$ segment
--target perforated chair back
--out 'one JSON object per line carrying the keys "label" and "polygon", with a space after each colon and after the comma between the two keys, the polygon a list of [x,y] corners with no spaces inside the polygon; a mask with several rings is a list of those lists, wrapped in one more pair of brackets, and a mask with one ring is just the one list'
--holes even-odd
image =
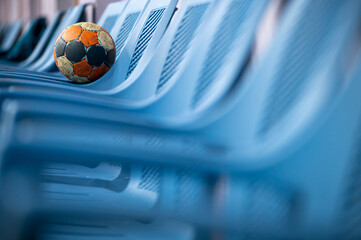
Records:
{"label": "perforated chair back", "polygon": [[122,17],[123,12],[124,12],[129,1],[119,1],[121,2],[116,2],[108,4],[97,23],[97,24],[101,26],[112,35],[113,32],[115,27],[116,22],[121,15]]}
{"label": "perforated chair back", "polygon": [[[124,74],[126,81],[122,80],[118,86],[112,91],[115,98],[132,101],[143,100],[155,95],[159,79],[162,74],[163,68],[168,69],[171,62],[174,71],[170,75],[174,73],[184,58],[184,54],[188,52],[190,44],[194,38],[200,25],[211,5],[211,1],[203,0],[196,1],[183,1],[175,16],[169,24],[165,33],[160,42],[159,39],[164,30],[164,26],[162,26],[161,32],[154,30],[153,38],[149,41],[147,49],[143,51],[144,42],[138,40],[131,62],[130,66],[125,69]],[[160,21],[159,24],[167,24],[164,22]],[[145,30],[142,34],[147,37]],[[167,12],[164,14],[171,14]],[[139,59],[140,55],[143,57]],[[141,49],[140,53],[138,49]],[[119,61],[117,63],[122,64]]]}
{"label": "perforated chair back", "polygon": [[[178,74],[173,75],[177,58],[172,58],[170,62],[165,65],[156,87],[155,92],[159,98],[154,103],[147,107],[146,111],[156,118],[159,117],[178,118],[184,114],[191,115],[198,110],[201,101],[215,102],[223,93],[227,91],[236,80],[242,69],[246,64],[251,50],[258,24],[269,1],[262,1],[256,4],[252,2],[236,1],[225,1],[217,5],[218,11],[208,21],[202,29],[198,37],[190,50],[191,54],[188,55],[184,64],[180,65]],[[182,50],[181,47],[177,50]]]}
{"label": "perforated chair back", "polygon": [[99,90],[112,88],[122,83],[131,72],[128,72],[130,68],[134,69],[141,58],[142,58],[144,51],[151,51],[154,49],[153,45],[158,43],[164,32],[173,14],[177,1],[175,0],[163,0],[161,1],[150,1],[145,5],[145,1],[134,1],[127,6],[127,14],[124,14],[123,18],[123,22],[118,28],[118,32],[115,38],[115,43],[117,51],[116,56],[116,62],[107,75],[98,81],[88,85],[87,88]]}

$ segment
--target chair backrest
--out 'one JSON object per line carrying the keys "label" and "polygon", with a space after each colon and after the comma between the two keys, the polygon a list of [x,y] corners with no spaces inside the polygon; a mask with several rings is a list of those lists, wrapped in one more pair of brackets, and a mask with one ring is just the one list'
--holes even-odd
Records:
{"label": "chair backrest", "polygon": [[[192,1],[186,0],[180,6],[160,42],[156,41],[151,41],[148,46],[148,50],[144,51],[143,56],[137,63],[137,67],[133,68],[132,64],[128,67],[126,72],[127,76],[127,80],[115,87],[112,92],[117,99],[138,100],[143,100],[155,95],[159,79],[171,76],[176,72],[179,66],[183,61],[185,54],[189,52],[190,45],[193,40],[200,25],[211,5],[212,0],[196,0]],[[133,55],[137,60],[138,55]]]}
{"label": "chair backrest", "polygon": [[[142,17],[145,21],[146,19],[145,24],[139,24],[135,27],[134,32],[130,37],[126,45],[128,53],[131,53],[131,59],[127,53],[126,55],[130,63],[126,70],[125,74],[124,79],[127,79],[136,67],[139,61],[143,55],[145,50],[149,50],[148,45],[152,45],[153,42],[155,46],[157,46],[167,27],[175,11],[178,0],[168,1],[151,1],[148,6],[146,10],[142,13]],[[120,60],[124,61],[123,58]]]}
{"label": "chair backrest", "polygon": [[118,58],[120,53],[123,51],[126,42],[136,25],[142,13],[145,9],[149,3],[149,0],[145,1],[141,1],[137,0],[135,1],[130,1],[123,13],[123,14],[118,21],[114,29],[114,36],[113,36],[116,48],[116,58]]}
{"label": "chair backrest", "polygon": [[128,5],[127,14],[124,14],[124,19],[115,40],[116,48],[116,61],[109,73],[100,80],[86,86],[87,88],[99,90],[111,88],[118,85],[124,81],[136,67],[139,61],[142,57],[145,51],[154,51],[154,45],[158,44],[158,43],[170,21],[177,3],[177,0],[167,0],[157,1],[153,0],[148,2],[148,3],[142,12],[141,7],[144,7],[145,1],[133,1],[132,6]]}
{"label": "chair backrest", "polygon": [[120,1],[118,2],[110,3],[105,9],[97,23],[97,24],[101,26],[107,31],[114,37],[112,34],[113,33],[113,29],[116,28],[115,24],[120,17],[123,13],[124,12],[129,1]]}
{"label": "chair backrest", "polygon": [[58,25],[59,25],[62,18],[65,14],[65,12],[63,11],[58,11],[51,22],[47,27],[38,43],[35,48],[32,52],[30,56],[19,65],[19,67],[25,67],[36,61],[44,52],[46,48],[46,46]]}
{"label": "chair backrest", "polygon": [[2,52],[6,52],[9,51],[16,41],[21,32],[21,31],[23,24],[22,20],[17,20],[19,21],[16,21],[8,27],[8,28],[5,35],[0,47],[0,51]]}
{"label": "chair backrest", "polygon": [[46,28],[46,18],[44,17],[38,17],[31,20],[22,34],[7,54],[5,59],[12,61],[16,61],[18,62],[25,59],[30,56],[30,55],[39,41],[42,35]]}
{"label": "chair backrest", "polygon": [[163,74],[160,79],[156,91],[159,97],[154,104],[149,106],[147,110],[151,113],[156,112],[155,117],[177,117],[186,114],[192,114],[196,111],[199,111],[199,107],[203,101],[208,103],[208,105],[220,98],[224,92],[228,90],[236,80],[242,69],[246,64],[255,38],[255,34],[258,25],[268,4],[267,0],[259,2],[233,0],[235,1],[224,1],[217,6],[218,9],[212,17],[208,19],[206,25],[199,34],[200,36],[192,47],[185,63],[181,66],[182,70],[173,77],[169,77]]}
{"label": "chair backrest", "polygon": [[[326,114],[332,107],[337,95],[343,88],[342,81],[347,73],[347,65],[351,66],[350,47],[359,26],[360,2],[354,1],[308,1],[291,1],[287,8],[278,31],[272,45],[261,63],[250,70],[244,80],[230,91],[229,97],[223,100],[228,106],[220,104],[216,105],[208,111],[207,117],[212,121],[212,111],[218,120],[209,125],[203,132],[212,133],[214,138],[224,143],[228,141],[246,146],[253,146],[253,154],[259,154],[257,146],[261,146],[267,143],[271,146],[288,143],[290,149],[293,141],[302,141],[307,135],[317,131],[319,121],[324,118]],[[238,126],[232,129],[228,126]],[[245,148],[241,150],[247,152]]]}

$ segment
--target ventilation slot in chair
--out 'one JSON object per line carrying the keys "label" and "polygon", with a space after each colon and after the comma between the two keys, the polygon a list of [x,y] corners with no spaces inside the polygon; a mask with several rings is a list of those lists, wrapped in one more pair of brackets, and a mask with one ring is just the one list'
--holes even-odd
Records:
{"label": "ventilation slot in chair", "polygon": [[113,15],[111,16],[110,16],[106,18],[102,27],[107,31],[110,32],[114,26],[116,19],[117,21],[118,15]]}
{"label": "ventilation slot in chair", "polygon": [[224,63],[228,54],[232,48],[232,45],[237,37],[237,35],[242,34],[242,31],[240,31],[240,27],[242,27],[242,23],[247,19],[252,11],[249,9],[255,4],[251,1],[247,2],[236,0],[230,4],[227,13],[222,21],[211,45],[207,58],[205,62],[201,73],[201,77],[197,83],[194,95],[192,101],[192,106],[195,107],[198,105],[207,93],[212,83],[216,78],[218,72],[220,68]]}
{"label": "ventilation slot in chair", "polygon": [[147,165],[142,168],[142,173],[141,182],[140,182],[138,187],[141,189],[144,189],[155,193],[159,192],[160,188],[160,168],[153,165]]}
{"label": "ventilation slot in chair", "polygon": [[136,22],[138,18],[140,13],[138,12],[130,14],[129,14],[124,21],[122,26],[119,32],[115,42],[116,50],[116,55],[118,56],[121,51],[126,40]]}
{"label": "ventilation slot in chair", "polygon": [[178,170],[176,174],[176,179],[177,187],[176,191],[177,195],[175,201],[175,209],[177,218],[183,220],[188,221],[202,214],[202,210],[206,209],[205,203],[207,198],[209,198],[208,194],[208,187],[207,180],[205,176],[197,172],[189,170]]}
{"label": "ventilation slot in chair", "polygon": [[208,7],[207,3],[190,7],[186,12],[175,35],[166,59],[163,68],[158,84],[157,88],[157,92],[160,92],[168,81],[176,71],[179,64],[182,60],[185,52],[186,52],[193,37],[197,29],[201,22],[202,17]]}
{"label": "ventilation slot in chair", "polygon": [[144,51],[148,45],[149,41],[150,41],[155,30],[164,13],[165,9],[166,8],[161,8],[163,9],[154,10],[151,12],[143,29],[141,33],[135,48],[134,54],[133,54],[126,78],[127,79],[133,71],[134,70],[143,54]]}

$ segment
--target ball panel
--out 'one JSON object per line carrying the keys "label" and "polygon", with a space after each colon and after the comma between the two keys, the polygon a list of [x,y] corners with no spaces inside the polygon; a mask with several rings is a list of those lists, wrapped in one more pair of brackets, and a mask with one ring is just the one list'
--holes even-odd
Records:
{"label": "ball panel", "polygon": [[89,47],[93,45],[99,44],[97,36],[97,32],[90,31],[86,30],[84,30],[81,35],[79,39],[86,47]]}
{"label": "ball panel", "polygon": [[66,58],[64,56],[57,58],[57,65],[60,71],[68,78],[74,74],[74,71],[72,63]]}
{"label": "ball panel", "polygon": [[60,34],[57,39],[56,38],[55,45],[56,45],[61,38],[62,36],[62,34]]}
{"label": "ball panel", "polygon": [[83,77],[88,77],[91,72],[93,69],[93,67],[89,65],[85,59],[82,61],[74,64],[74,75],[80,76]]}
{"label": "ball panel", "polygon": [[97,31],[101,30],[101,27],[98,25],[93,23],[87,22],[82,22],[78,24],[82,25],[80,26],[83,28],[90,31]]}
{"label": "ball panel", "polygon": [[75,26],[73,25],[64,30],[63,33],[62,38],[67,42],[69,42],[75,39],[80,36],[81,32],[82,32],[82,28],[79,26]]}
{"label": "ball panel", "polygon": [[86,48],[84,44],[81,42],[77,40],[76,40],[68,43],[65,50],[65,54],[68,60],[72,62],[78,62],[82,61],[85,56],[86,52]]}
{"label": "ball panel", "polygon": [[105,66],[101,66],[97,68],[96,68],[91,72],[89,77],[91,81],[94,81],[98,79],[104,75],[109,69],[109,68]]}
{"label": "ball panel", "polygon": [[66,43],[63,39],[59,39],[57,43],[55,48],[55,52],[57,57],[63,56],[65,51]]}
{"label": "ball panel", "polygon": [[73,75],[70,77],[70,81],[71,79],[74,83],[81,84],[89,83],[91,82],[87,77],[83,77],[75,75]]}
{"label": "ball panel", "polygon": [[114,64],[115,60],[116,54],[114,49],[113,49],[107,52],[107,54],[105,64],[109,67],[110,67]]}
{"label": "ball panel", "polygon": [[86,54],[86,58],[88,63],[93,66],[99,66],[103,64],[106,59],[106,52],[102,46],[98,45],[94,45],[94,46],[89,47]]}
{"label": "ball panel", "polygon": [[115,45],[112,38],[111,37],[107,32],[103,31],[99,31],[98,34],[98,39],[101,45],[108,51],[114,49],[115,49]]}

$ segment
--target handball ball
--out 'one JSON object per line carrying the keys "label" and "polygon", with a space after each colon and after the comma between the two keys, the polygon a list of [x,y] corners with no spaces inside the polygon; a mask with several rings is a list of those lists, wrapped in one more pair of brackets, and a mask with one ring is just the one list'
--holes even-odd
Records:
{"label": "handball ball", "polygon": [[90,83],[102,77],[111,67],[114,64],[116,53],[115,45],[113,40],[109,33],[100,26],[96,24],[88,22],[82,22],[70,26],[63,31],[59,36],[55,44],[54,55],[57,67],[64,75],[74,83]]}

